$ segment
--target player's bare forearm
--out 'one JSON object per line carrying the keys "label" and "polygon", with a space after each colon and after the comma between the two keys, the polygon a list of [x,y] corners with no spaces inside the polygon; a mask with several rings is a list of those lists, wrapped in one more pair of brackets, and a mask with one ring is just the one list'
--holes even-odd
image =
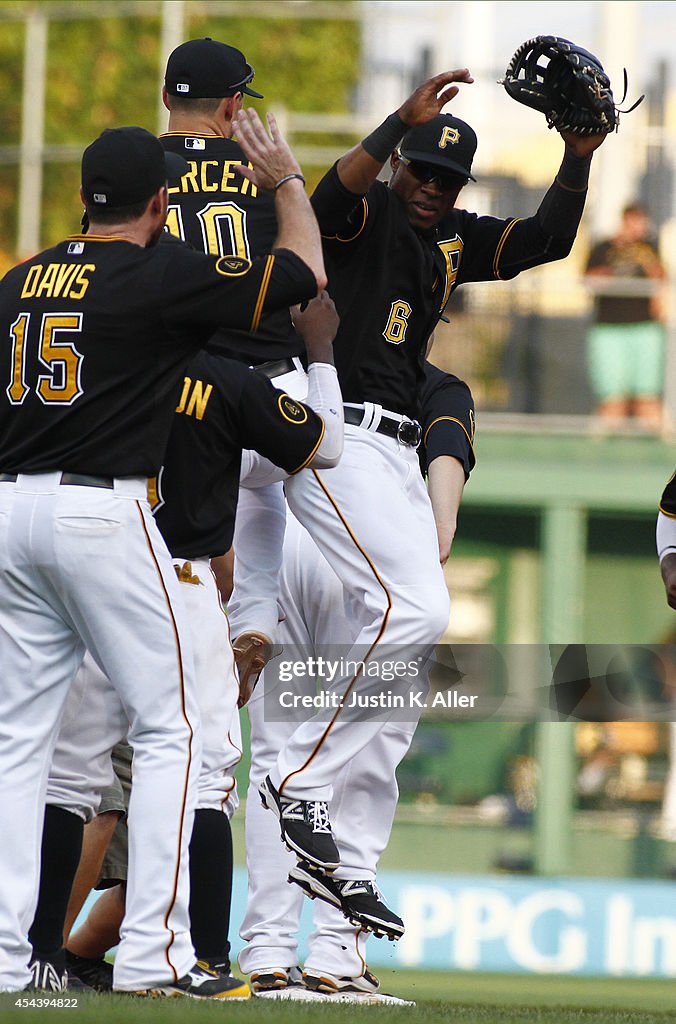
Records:
{"label": "player's bare forearm", "polygon": [[[426,81],[404,102],[395,115],[391,115],[374,133],[347,153],[338,161],[337,170],[340,181],[345,188],[357,195],[364,195],[376,179],[386,161],[408,128],[428,122],[438,115],[446,104],[460,92],[454,82],[472,83],[473,79],[467,68],[442,73]],[[400,134],[397,139],[397,122]]]}
{"label": "player's bare forearm", "polygon": [[666,555],[662,560],[660,564],[661,573],[665,588],[667,602],[671,608],[676,609],[676,554],[672,553]]}
{"label": "player's bare forearm", "polygon": [[433,459],[428,468],[428,489],[436,525],[439,545],[439,555],[441,564],[445,564],[449,556],[457,522],[457,517],[465,483],[465,474],[463,464],[456,457],[443,455]]}
{"label": "player's bare forearm", "polygon": [[333,301],[326,290],[322,290],[318,296],[303,307],[297,306],[292,308],[291,313],[295,329],[304,342],[308,358],[308,363],[320,362],[333,364],[333,341],[337,333],[340,321]]}

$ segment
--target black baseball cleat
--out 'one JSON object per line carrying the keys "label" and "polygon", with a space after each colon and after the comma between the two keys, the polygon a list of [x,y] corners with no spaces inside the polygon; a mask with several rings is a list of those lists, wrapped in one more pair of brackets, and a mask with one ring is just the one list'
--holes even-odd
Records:
{"label": "black baseball cleat", "polygon": [[66,964],[69,980],[69,989],[74,988],[73,979],[77,979],[82,985],[99,992],[112,992],[113,966],[102,958],[87,958],[79,956],[65,949]]}
{"label": "black baseball cleat", "polygon": [[282,839],[286,846],[302,860],[327,872],[333,872],[340,864],[339,853],[332,834],[327,802],[292,799],[280,796],[268,775],[258,789],[264,807],[273,811],[279,819]]}
{"label": "black baseball cleat", "polygon": [[394,941],[398,940],[405,932],[404,922],[386,906],[375,883],[365,880],[348,880],[336,879],[326,875],[310,864],[301,861],[289,872],[289,881],[298,884],[310,898],[318,898],[338,908],[355,925],[371,932],[377,937],[386,937]]}
{"label": "black baseball cleat", "polygon": [[208,968],[203,961],[197,961],[193,968],[175,983],[168,983],[129,993],[130,995],[156,997],[163,996],[218,1000],[230,999],[237,1000],[249,999],[251,995],[248,985],[243,981],[230,975],[224,976]]}
{"label": "black baseball cleat", "polygon": [[26,990],[34,991],[65,992],[68,988],[68,975],[65,964],[65,958],[62,953],[57,956],[47,959],[42,959],[35,957],[30,961],[28,968],[31,974],[31,980]]}

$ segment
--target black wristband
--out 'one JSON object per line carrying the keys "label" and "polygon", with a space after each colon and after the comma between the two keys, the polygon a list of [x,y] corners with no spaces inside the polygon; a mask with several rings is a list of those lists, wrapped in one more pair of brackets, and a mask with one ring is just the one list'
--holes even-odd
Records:
{"label": "black wristband", "polygon": [[585,157],[580,157],[566,149],[557,177],[558,183],[564,188],[572,191],[581,192],[587,189],[591,161],[591,154]]}
{"label": "black wristband", "polygon": [[368,154],[378,161],[384,163],[396,148],[406,132],[409,128],[402,120],[396,111],[387,117],[383,123],[379,126],[362,141],[362,146]]}
{"label": "black wristband", "polygon": [[292,173],[287,175],[278,181],[274,186],[273,191],[277,191],[282,185],[292,180],[300,180],[304,186],[306,182],[303,175],[299,173]]}

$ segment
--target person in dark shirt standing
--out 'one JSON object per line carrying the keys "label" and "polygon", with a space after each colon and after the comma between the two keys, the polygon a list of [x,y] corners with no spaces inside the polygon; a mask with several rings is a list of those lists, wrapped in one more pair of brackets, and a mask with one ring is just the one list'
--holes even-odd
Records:
{"label": "person in dark shirt standing", "polygon": [[146,478],[158,473],[172,420],[178,379],[187,362],[224,320],[247,328],[262,309],[311,299],[326,282],[316,224],[300,182],[298,164],[272,122],[272,138],[255,117],[251,122],[256,184],[275,191],[278,222],[277,252],[234,265],[178,246],[157,246],[167,213],[166,179],[183,171],[150,133],[136,127],[105,131],[83,154],[82,190],[91,232],[68,239],[9,272],[0,284],[0,376],[6,384],[0,403],[0,656],[4,681],[0,696],[0,808],[2,895],[0,902],[0,991],[17,991],[29,984],[27,926],[35,905],[41,827],[48,767],[67,693],[86,646],[118,691],[128,716],[136,779],[130,812],[131,869],[127,908],[115,970],[115,988],[219,998],[221,979],[197,966],[189,935],[186,849],[191,830],[201,743],[194,689],[191,644],[172,563],[146,503]]}
{"label": "person in dark shirt standing", "polygon": [[661,282],[667,277],[656,243],[652,238],[647,210],[640,203],[631,203],[623,210],[621,226],[614,237],[600,242],[593,247],[586,265],[587,285],[594,295],[593,321],[587,338],[590,379],[597,401],[596,414],[608,423],[632,417],[650,428],[659,429],[662,423],[662,392],[664,369],[664,315]]}
{"label": "person in dark shirt standing", "polygon": [[[171,186],[167,228],[199,250],[235,258],[247,258],[268,250],[277,231],[273,198],[233,170],[244,159],[240,143],[233,138],[235,122],[246,98],[262,99],[262,94],[253,88],[254,69],[239,49],[215,39],[198,37],[179,44],[168,57],[162,98],[169,112],[168,131],[160,137],[166,150],[185,156],[191,171]],[[276,586],[280,570],[286,508],[281,483],[258,485],[254,471],[258,463],[257,453],[249,453],[244,461],[235,537],[235,589],[228,604],[236,654],[240,664],[254,642],[271,647],[277,624]],[[255,367],[294,399],[305,400],[308,384],[304,361],[304,344],[293,327],[288,310],[264,311],[256,325],[255,333],[230,326],[219,329],[211,340],[210,349]],[[258,528],[264,516],[265,529]]]}
{"label": "person in dark shirt standing", "polygon": [[[321,876],[321,890],[310,867],[299,865],[275,838],[276,823],[257,801],[257,788],[275,763],[277,753],[294,729],[295,714],[284,720],[274,711],[281,691],[290,687],[275,678],[275,661],[263,673],[249,704],[251,757],[246,815],[248,898],[241,933],[246,945],[239,955],[240,968],[250,975],[253,991],[273,997],[298,981],[295,964],[303,963],[301,984],[315,992],[348,996],[356,1002],[398,1002],[394,997],[378,994],[379,980],[367,967],[367,941],[373,928],[384,931],[394,938],[401,935],[404,922],[384,905],[375,883],[378,860],[388,841],[398,798],[395,770],[412,740],[420,711],[413,709],[385,724],[376,737],[335,775],[331,815],[341,856],[340,877]],[[474,401],[466,383],[425,362],[425,381],[421,394],[423,440],[419,450],[421,469],[428,474],[430,498],[437,527],[439,562],[447,562],[464,485],[474,465]],[[278,634],[287,658],[306,651],[314,657],[333,657],[339,648],[327,648],[325,637],[348,648],[353,634],[343,609],[343,588],[320,551],[292,514],[288,518],[279,601],[284,616]],[[313,928],[304,962],[299,957],[297,935],[304,894],[296,887],[283,884],[290,872],[303,888],[314,893]],[[294,679],[293,696],[312,696],[315,690],[313,677]],[[344,906],[352,917],[349,921],[342,913]]]}
{"label": "person in dark shirt standing", "polygon": [[[190,932],[199,962],[222,976],[223,998],[248,998],[249,988],[230,973],[229,931],[233,860],[230,818],[238,804],[234,772],[243,752],[237,707],[239,688],[227,620],[220,603],[210,561],[230,548],[234,530],[242,448],[253,448],[282,468],[286,475],[302,471],[305,466],[332,466],[339,460],[344,430],[323,405],[340,408],[340,395],[332,364],[331,344],[338,324],[334,306],[324,291],[302,311],[296,309],[293,316],[306,345],[310,382],[307,405],[293,400],[262,375],[226,357],[203,350],[187,366],[162,467],[149,487],[155,519],[172,557],[189,620],[194,651],[196,696],[202,725],[203,750],[190,852]],[[89,822],[97,812],[102,786],[108,785],[112,746],[127,736],[127,724],[119,699],[88,654],[69,696],[49,775],[40,895],[30,937],[45,980],[57,989],[64,971],[102,989],[111,985],[103,955],[116,943],[124,894],[112,887],[96,905],[92,919],[67,940],[65,957],[62,950],[63,912],[73,880],[61,867],[57,889],[43,869],[46,863],[64,863],[64,834],[76,817]],[[126,880],[127,829],[123,825],[116,834],[110,874],[119,882]],[[79,874],[77,892],[92,887],[99,877],[87,874],[92,860],[98,866],[106,845],[95,859],[92,845],[102,833],[96,831],[88,843],[89,855]],[[118,747],[111,757],[118,779],[127,776],[128,752]],[[334,388],[323,393],[328,377]]]}

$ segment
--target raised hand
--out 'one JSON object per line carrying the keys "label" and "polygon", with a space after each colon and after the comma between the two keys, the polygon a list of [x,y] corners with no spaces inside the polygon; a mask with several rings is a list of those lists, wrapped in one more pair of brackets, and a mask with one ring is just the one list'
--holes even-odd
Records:
{"label": "raised hand", "polygon": [[297,306],[292,307],[291,312],[294,327],[304,342],[310,361],[329,361],[326,357],[326,352],[331,349],[332,343],[338,331],[340,320],[333,301],[326,290],[322,290],[317,297],[306,304],[304,308]]}
{"label": "raised hand", "polygon": [[293,174],[301,174],[301,169],[294,155],[280,131],[274,115],[269,112],[266,116],[269,132],[263,124],[257,112],[251,107],[240,111],[233,123],[238,141],[248,159],[253,165],[253,170],[243,165],[238,165],[236,170],[260,188],[272,191],[281,179]]}
{"label": "raised hand", "polygon": [[457,86],[450,84],[456,82],[471,84],[474,80],[468,69],[464,68],[441,73],[428,80],[418,87],[408,99],[403,103],[398,112],[402,120],[410,127],[428,122],[438,115],[446,104],[458,94],[459,90]]}
{"label": "raised hand", "polygon": [[588,156],[600,147],[610,133],[602,134],[583,135],[570,131],[562,131],[559,132],[567,148],[571,150],[576,156],[584,158]]}

